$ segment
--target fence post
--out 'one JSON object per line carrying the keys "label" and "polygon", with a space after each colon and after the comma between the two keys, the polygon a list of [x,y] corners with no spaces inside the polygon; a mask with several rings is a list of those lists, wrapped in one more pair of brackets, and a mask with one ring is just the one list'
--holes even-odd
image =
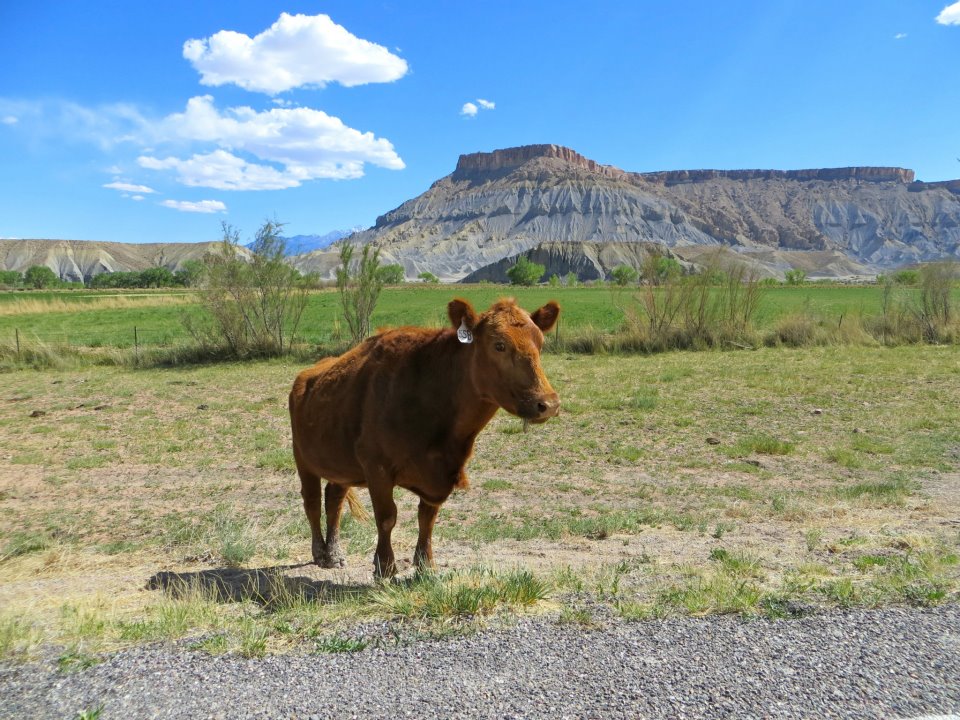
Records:
{"label": "fence post", "polygon": [[15,328],[16,345],[17,355],[17,359],[18,363],[21,362],[21,350],[19,336],[19,332],[18,328]]}
{"label": "fence post", "polygon": [[137,326],[134,326],[135,355],[135,363],[138,367],[140,361],[138,335]]}

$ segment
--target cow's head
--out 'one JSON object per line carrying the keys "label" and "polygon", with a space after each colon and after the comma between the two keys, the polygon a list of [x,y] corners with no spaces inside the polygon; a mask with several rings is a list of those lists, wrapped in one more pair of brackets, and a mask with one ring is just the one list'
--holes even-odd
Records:
{"label": "cow's head", "polygon": [[559,413],[560,399],[547,380],[540,363],[540,353],[544,340],[544,333],[553,328],[559,316],[560,308],[556,302],[551,301],[531,314],[516,305],[513,300],[501,300],[479,316],[468,301],[457,298],[448,304],[448,314],[461,342],[471,348],[471,372],[475,386],[482,396],[515,415],[534,423],[544,422]]}

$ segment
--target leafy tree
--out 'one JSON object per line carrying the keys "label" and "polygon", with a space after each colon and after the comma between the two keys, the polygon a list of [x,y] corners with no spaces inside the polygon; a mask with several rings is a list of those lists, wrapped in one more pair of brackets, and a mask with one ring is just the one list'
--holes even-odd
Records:
{"label": "leafy tree", "polygon": [[405,272],[402,266],[398,264],[393,264],[389,265],[382,265],[377,270],[377,274],[382,284],[387,285],[395,285],[403,283],[405,278]]}
{"label": "leafy tree", "polygon": [[661,284],[679,277],[682,273],[682,267],[676,259],[655,252],[645,257],[640,273],[643,280],[650,284],[657,285]]}
{"label": "leafy tree", "polygon": [[621,264],[613,268],[611,275],[615,283],[619,286],[625,286],[637,281],[638,273],[636,269],[625,264]]}
{"label": "leafy tree", "polygon": [[346,241],[340,245],[340,265],[336,271],[337,285],[340,296],[343,316],[350,330],[353,344],[358,344],[370,334],[370,320],[383,285],[379,271],[379,249],[364,244],[358,263],[353,261],[355,246]]}
{"label": "leafy tree", "polygon": [[893,281],[899,285],[917,285],[921,279],[921,274],[919,270],[915,269],[904,269],[893,274]]}
{"label": "leafy tree", "polygon": [[569,287],[576,287],[578,284],[578,277],[576,273],[571,270],[564,278],[566,286]]}
{"label": "leafy tree", "polygon": [[143,270],[139,273],[140,277],[140,286],[146,288],[153,288],[170,287],[175,284],[174,274],[166,267],[154,267]]}
{"label": "leafy tree", "polygon": [[795,286],[803,284],[806,279],[806,275],[805,271],[798,269],[792,269],[785,272],[785,280],[787,284]]}
{"label": "leafy tree", "polygon": [[428,271],[424,271],[419,274],[418,278],[422,280],[423,282],[433,284],[439,283],[440,281],[438,277],[432,273]]}
{"label": "leafy tree", "polygon": [[299,273],[285,262],[286,241],[280,234],[283,224],[267,220],[257,231],[254,240],[248,247],[250,253],[249,260],[241,250],[239,232],[227,223],[222,223],[223,239],[218,252],[209,253],[204,257],[205,279],[199,294],[202,307],[210,322],[206,327],[201,326],[188,316],[184,319],[189,330],[200,339],[225,348],[234,356],[273,355],[288,352],[299,325],[307,300],[307,289]]}
{"label": "leafy tree", "polygon": [[553,273],[548,280],[549,287],[559,287],[561,284],[561,280],[558,274]]}
{"label": "leafy tree", "polygon": [[39,265],[29,267],[24,275],[24,281],[26,285],[31,286],[37,289],[42,289],[55,286],[59,282],[59,278],[56,273],[48,267]]}
{"label": "leafy tree", "polygon": [[545,266],[531,261],[524,256],[520,256],[515,265],[508,269],[506,274],[513,285],[532,286],[538,282],[545,272]]}
{"label": "leafy tree", "polygon": [[205,270],[204,264],[200,261],[196,260],[188,260],[183,262],[180,268],[174,272],[174,280],[175,284],[187,287],[198,287],[202,281]]}
{"label": "leafy tree", "polygon": [[8,287],[16,287],[23,283],[23,276],[19,271],[11,270],[0,270],[0,285]]}

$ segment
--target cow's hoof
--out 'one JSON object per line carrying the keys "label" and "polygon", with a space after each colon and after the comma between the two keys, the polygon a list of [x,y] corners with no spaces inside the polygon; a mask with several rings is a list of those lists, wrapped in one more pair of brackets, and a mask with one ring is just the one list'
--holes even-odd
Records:
{"label": "cow's hoof", "polygon": [[338,556],[333,556],[327,555],[322,558],[322,562],[318,563],[321,567],[329,569],[342,568],[345,566],[345,559],[342,555]]}
{"label": "cow's hoof", "polygon": [[397,569],[395,562],[391,561],[389,562],[381,563],[379,559],[375,558],[374,561],[374,578],[378,580],[387,580],[396,575]]}

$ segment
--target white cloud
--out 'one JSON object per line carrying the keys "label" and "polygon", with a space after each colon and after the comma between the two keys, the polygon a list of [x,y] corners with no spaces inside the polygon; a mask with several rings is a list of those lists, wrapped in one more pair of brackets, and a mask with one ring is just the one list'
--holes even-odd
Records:
{"label": "white cloud", "polygon": [[960,1],[959,1],[945,7],[936,18],[936,22],[945,25],[960,25]]}
{"label": "white cloud", "polygon": [[463,105],[461,111],[461,115],[468,117],[476,117],[480,110],[493,110],[496,106],[494,102],[480,98],[479,97],[475,102],[468,102]]}
{"label": "white cloud", "polygon": [[16,100],[0,97],[0,117],[17,119],[15,123],[6,123],[17,127],[17,131],[45,140],[90,142],[106,152],[120,144],[133,141],[140,141],[149,130],[150,123],[134,106],[124,103],[118,103],[89,107],[66,101],[56,100]]}
{"label": "white cloud", "polygon": [[218,32],[206,39],[190,39],[183,45],[183,55],[201,75],[201,84],[212,86],[235,84],[248,90],[274,94],[299,87],[323,87],[330,82],[337,82],[347,87],[376,82],[391,82],[405,75],[408,69],[407,63],[384,47],[358,38],[323,14],[312,16],[281,13],[279,19],[268,29],[252,38],[242,33],[226,30]]}
{"label": "white cloud", "polygon": [[907,37],[907,33],[898,33],[894,35],[894,39],[897,40],[903,39]]}
{"label": "white cloud", "polygon": [[116,181],[106,184],[104,184],[103,187],[117,190],[122,192],[131,193],[143,193],[150,194],[156,192],[155,190],[147,186],[128,183],[120,181]]}
{"label": "white cloud", "polygon": [[227,208],[223,202],[214,200],[204,200],[196,202],[188,201],[165,200],[160,205],[183,212],[204,213],[210,214],[211,213],[226,212]]}
{"label": "white cloud", "polygon": [[173,157],[161,159],[143,155],[137,160],[142,167],[153,170],[174,170],[180,183],[193,187],[205,187],[223,190],[268,190],[283,189],[298,186],[303,178],[298,178],[292,173],[286,173],[268,165],[250,163],[223,150],[217,150],[207,154],[197,154],[184,160]]}
{"label": "white cloud", "polygon": [[12,115],[7,115],[0,118],[0,122],[6,125],[14,125],[20,121],[16,116]]}
{"label": "white cloud", "polygon": [[133,195],[129,198],[135,201],[141,201],[145,199],[143,195]]}
{"label": "white cloud", "polygon": [[[156,170],[175,169],[184,184],[222,189],[253,190],[294,187],[313,179],[349,179],[361,177],[366,162],[390,169],[403,169],[405,165],[388,140],[347,127],[339,119],[309,108],[279,108],[258,112],[248,107],[232,108],[221,114],[209,95],[190,99],[184,113],[170,115],[160,123],[160,132],[168,139],[213,143],[219,149],[183,160],[173,157],[161,159],[146,154],[137,159],[142,167]],[[256,161],[244,160],[237,153],[251,155]]]}

